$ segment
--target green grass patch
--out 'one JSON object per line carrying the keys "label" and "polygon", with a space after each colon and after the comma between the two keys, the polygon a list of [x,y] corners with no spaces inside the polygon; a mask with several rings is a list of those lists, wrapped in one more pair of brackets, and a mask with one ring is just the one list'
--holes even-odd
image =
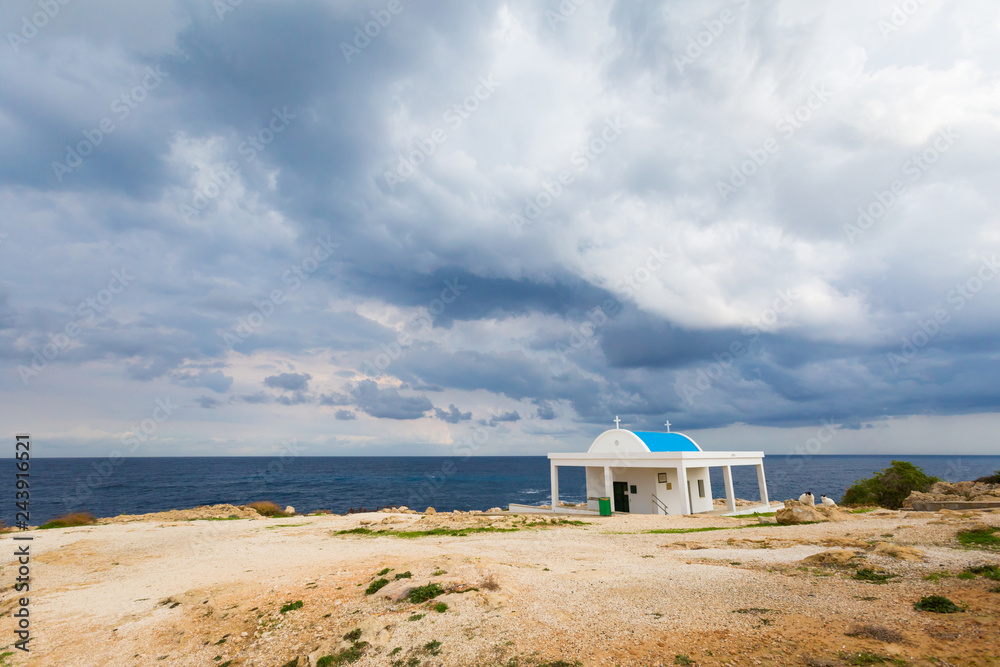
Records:
{"label": "green grass patch", "polygon": [[557,660],[544,663],[539,663],[536,667],[579,667],[583,664],[579,661],[570,662],[562,660]]}
{"label": "green grass patch", "polygon": [[431,576],[441,576],[448,573],[445,571],[440,569],[433,572]]}
{"label": "green grass patch", "polygon": [[860,514],[869,513],[874,511],[878,508],[870,507],[861,507],[863,508],[858,508],[847,510],[853,514]]}
{"label": "green grass patch", "polygon": [[858,569],[852,579],[878,584],[886,584],[890,580],[899,576],[894,574],[880,572],[867,568]]}
{"label": "green grass patch", "polygon": [[350,534],[365,535],[370,535],[377,534],[376,532],[364,527],[358,527],[356,528],[337,531],[336,535],[346,535]]}
{"label": "green grass patch", "polygon": [[361,659],[365,650],[368,646],[368,642],[356,642],[350,647],[342,650],[335,654],[324,656],[318,659],[316,663],[317,667],[333,667],[353,663]]}
{"label": "green grass patch", "polygon": [[305,523],[300,523],[298,524],[279,524],[272,526],[266,526],[266,529],[271,529],[285,527],[296,527],[309,525]]}
{"label": "green grass patch", "polygon": [[432,640],[424,645],[423,649],[431,655],[435,656],[440,654],[441,652],[440,648],[442,644],[439,640]]}
{"label": "green grass patch", "polygon": [[953,576],[950,572],[940,572],[928,574],[923,577],[924,580],[933,581],[937,581],[944,578],[949,578]]}
{"label": "green grass patch", "polygon": [[225,521],[240,520],[244,520],[244,517],[241,517],[233,515],[228,517],[210,517],[198,519],[189,519],[186,521]]}
{"label": "green grass patch", "polygon": [[676,654],[673,664],[678,665],[695,665],[695,663],[688,655],[684,654]]}
{"label": "green grass patch", "polygon": [[984,530],[966,531],[959,532],[957,536],[960,543],[967,548],[1000,549],[1000,538],[996,534],[999,528],[991,527]]}
{"label": "green grass patch", "polygon": [[966,568],[966,572],[967,572],[973,575],[980,575],[996,581],[1000,581],[1000,566],[996,565],[983,565],[981,566],[973,566]]}
{"label": "green grass patch", "polygon": [[974,573],[965,571],[967,572],[958,573],[957,578],[963,580],[973,580],[977,577]]}
{"label": "green grass patch", "polygon": [[286,604],[281,607],[280,612],[282,614],[299,609],[303,607],[303,601],[299,600],[294,602]]}
{"label": "green grass patch", "polygon": [[371,595],[377,592],[389,583],[389,580],[383,578],[379,578],[369,584],[365,591],[365,595]]}
{"label": "green grass patch", "polygon": [[345,634],[343,637],[344,640],[354,643],[360,639],[362,632],[360,628],[357,628]]}
{"label": "green grass patch", "polygon": [[426,616],[424,615],[426,614],[413,614],[406,620],[411,621],[418,621]]}
{"label": "green grass patch", "polygon": [[444,589],[438,583],[431,583],[426,585],[413,588],[407,594],[406,599],[415,604],[425,602],[445,593]]}
{"label": "green grass patch", "polygon": [[449,608],[447,604],[443,602],[439,602],[432,607],[435,612],[440,613],[445,613]]}
{"label": "green grass patch", "polygon": [[926,611],[936,613],[951,613],[962,612],[961,608],[946,597],[935,595],[924,597],[914,603],[914,609],[921,611]]}
{"label": "green grass patch", "polygon": [[378,572],[376,576],[381,577],[385,575],[390,572],[392,568],[387,567]]}
{"label": "green grass patch", "polygon": [[96,517],[92,514],[85,512],[75,512],[60,516],[40,526],[39,529],[49,529],[81,526],[92,525],[96,523]]}
{"label": "green grass patch", "polygon": [[397,580],[405,578],[411,578],[412,576],[411,572],[410,571],[406,571],[404,572],[395,574],[395,579]]}

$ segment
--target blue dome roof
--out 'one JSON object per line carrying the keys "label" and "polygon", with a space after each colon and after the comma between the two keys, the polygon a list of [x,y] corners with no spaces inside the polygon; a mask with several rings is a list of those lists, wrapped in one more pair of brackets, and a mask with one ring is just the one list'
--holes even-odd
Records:
{"label": "blue dome roof", "polygon": [[680,433],[662,432],[633,432],[636,436],[640,438],[647,447],[650,452],[698,452],[702,451],[698,445],[690,438]]}

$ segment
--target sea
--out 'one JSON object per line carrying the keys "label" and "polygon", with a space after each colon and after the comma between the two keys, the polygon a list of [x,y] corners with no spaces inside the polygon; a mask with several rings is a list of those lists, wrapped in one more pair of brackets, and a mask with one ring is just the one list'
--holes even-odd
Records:
{"label": "sea", "polygon": [[[337,513],[404,505],[421,511],[430,506],[440,511],[504,508],[509,504],[547,504],[550,500],[550,471],[547,457],[295,457],[142,457],[111,460],[104,458],[35,458],[30,461],[28,497],[29,525],[39,525],[67,512],[84,511],[99,517],[153,512],[222,503],[239,504],[268,500],[304,513],[324,509]],[[809,491],[838,500],[853,482],[889,466],[893,460],[906,460],[947,481],[971,480],[1000,470],[1000,456],[772,456],[764,458],[768,494],[771,500],[783,500]],[[560,501],[584,502],[586,494],[583,468],[560,468]],[[5,482],[0,479],[0,520],[15,526],[15,462],[10,458]],[[733,467],[735,494],[740,498],[759,499],[755,467]],[[725,496],[721,469],[711,469],[711,487],[715,498]]]}

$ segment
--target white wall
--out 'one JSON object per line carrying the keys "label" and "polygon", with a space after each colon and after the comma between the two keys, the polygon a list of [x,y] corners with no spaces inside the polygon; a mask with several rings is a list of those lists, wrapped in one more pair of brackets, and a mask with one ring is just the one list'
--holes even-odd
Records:
{"label": "white wall", "polygon": [[610,492],[605,494],[604,481],[604,474],[603,467],[586,467],[586,471],[587,503],[588,509],[599,510],[599,502],[596,498],[603,497],[610,497]]}
{"label": "white wall", "polygon": [[[690,486],[691,506],[692,513],[707,512],[713,510],[712,493],[708,466],[698,468],[686,468],[688,482]],[[703,481],[704,489],[704,497],[699,497],[698,480]]]}
{"label": "white wall", "polygon": [[[654,507],[651,496],[654,492],[667,506],[670,514],[679,514],[683,511],[682,490],[678,483],[677,468],[654,469],[650,468],[612,468],[612,481],[636,485],[636,494],[629,494],[630,513],[640,513],[644,514],[659,513]],[[711,483],[708,467],[686,469],[691,489],[691,511],[695,513],[713,510]],[[589,509],[599,510],[599,503],[596,498],[613,496],[613,490],[604,488],[604,467],[586,467],[587,505]],[[697,480],[704,480],[705,498],[699,498]],[[665,473],[671,486],[669,491],[666,484],[658,482],[658,473]]]}

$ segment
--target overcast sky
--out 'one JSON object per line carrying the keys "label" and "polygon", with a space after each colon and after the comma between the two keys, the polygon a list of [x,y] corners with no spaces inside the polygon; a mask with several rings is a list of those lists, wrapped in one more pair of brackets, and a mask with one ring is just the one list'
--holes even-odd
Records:
{"label": "overcast sky", "polygon": [[1000,116],[1000,6],[986,0],[830,3],[719,1],[372,2],[3,2],[0,60],[0,416],[10,432],[32,432],[43,456],[278,454],[289,440],[305,454],[452,454],[464,441],[477,454],[532,454],[584,448],[618,416],[632,430],[660,429],[667,420],[708,448],[763,449],[768,453],[999,453],[1000,449],[1000,264]]}

